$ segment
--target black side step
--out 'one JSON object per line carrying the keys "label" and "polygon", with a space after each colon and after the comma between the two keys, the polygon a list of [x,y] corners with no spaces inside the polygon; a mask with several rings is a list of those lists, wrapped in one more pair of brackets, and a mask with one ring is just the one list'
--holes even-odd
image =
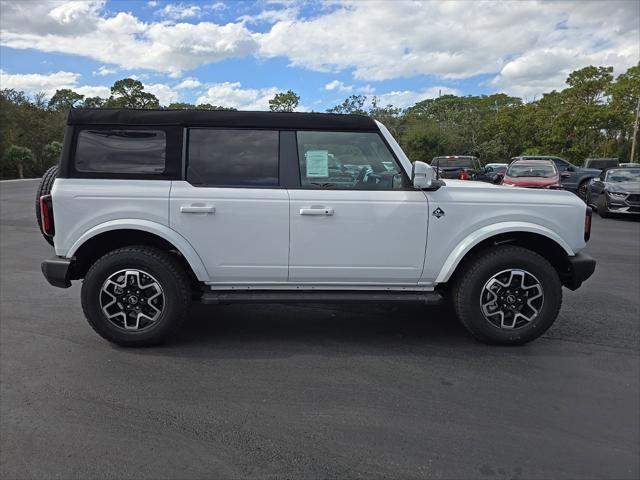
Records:
{"label": "black side step", "polygon": [[335,291],[285,290],[281,291],[275,290],[220,290],[205,292],[199,301],[204,304],[253,303],[387,303],[407,302],[420,303],[427,305],[437,305],[441,303],[442,297],[438,292],[422,292],[410,291],[406,292],[392,291]]}

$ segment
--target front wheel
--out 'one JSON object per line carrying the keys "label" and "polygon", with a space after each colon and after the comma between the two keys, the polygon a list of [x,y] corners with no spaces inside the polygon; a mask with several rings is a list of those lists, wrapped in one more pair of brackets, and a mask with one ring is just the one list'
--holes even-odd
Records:
{"label": "front wheel", "polygon": [[587,196],[588,185],[589,181],[582,181],[584,182],[580,183],[577,189],[577,194],[582,200],[586,202]]}
{"label": "front wheel", "polygon": [[507,345],[520,345],[538,338],[553,324],[560,310],[562,299],[562,285],[556,270],[545,258],[530,250],[516,246],[500,246],[482,252],[467,265],[458,277],[453,289],[454,306],[458,317],[469,332],[479,340],[485,343]]}
{"label": "front wheel", "polygon": [[107,340],[118,345],[131,347],[150,346],[166,341],[177,331],[188,312],[191,294],[187,275],[177,259],[165,251],[145,246],[131,246],[115,250],[98,259],[86,274],[82,287],[81,296],[83,310],[89,323],[96,332]]}

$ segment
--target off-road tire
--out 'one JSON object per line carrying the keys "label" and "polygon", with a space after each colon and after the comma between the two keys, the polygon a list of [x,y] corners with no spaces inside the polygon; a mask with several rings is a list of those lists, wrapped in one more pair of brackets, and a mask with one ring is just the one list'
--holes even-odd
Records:
{"label": "off-road tire", "polygon": [[[88,271],[82,284],[81,297],[83,311],[91,327],[101,336],[110,342],[126,347],[145,347],[160,344],[171,338],[181,326],[188,313],[191,302],[191,292],[189,280],[184,268],[176,258],[169,253],[156,248],[145,246],[128,246],[109,252],[95,262]],[[139,269],[153,276],[161,286],[165,298],[163,311],[153,325],[145,329],[127,331],[113,324],[102,311],[100,304],[101,289],[106,279],[122,269]]]}
{"label": "off-road tire", "polygon": [[[538,338],[553,324],[559,312],[562,301],[562,285],[558,274],[552,265],[542,256],[528,249],[517,246],[499,246],[480,252],[466,265],[457,277],[452,289],[454,307],[458,317],[467,330],[477,339],[483,343],[505,345],[521,345]],[[531,273],[539,280],[544,296],[544,302],[537,317],[521,327],[512,329],[501,328],[491,323],[483,315],[480,304],[481,293],[487,281],[499,272],[510,269],[521,269]]]}
{"label": "off-road tire", "polygon": [[50,167],[43,175],[42,179],[38,187],[36,194],[35,204],[36,220],[40,231],[47,242],[53,246],[53,238],[42,233],[42,221],[40,207],[40,196],[51,194],[51,190],[58,173],[58,165]]}

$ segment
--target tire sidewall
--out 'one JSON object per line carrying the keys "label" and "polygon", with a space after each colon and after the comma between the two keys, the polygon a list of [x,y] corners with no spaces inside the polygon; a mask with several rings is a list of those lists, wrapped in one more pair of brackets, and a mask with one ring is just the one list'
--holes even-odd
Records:
{"label": "tire sidewall", "polygon": [[[83,308],[88,321],[93,328],[102,336],[112,342],[124,346],[143,346],[159,343],[167,338],[180,324],[184,313],[184,292],[179,292],[181,282],[177,281],[173,273],[160,262],[149,256],[136,252],[124,252],[119,255],[101,259],[88,272],[83,282],[81,295]],[[140,331],[126,331],[118,327],[106,318],[100,306],[100,294],[104,281],[113,274],[124,269],[139,269],[153,276],[159,282],[164,294],[164,308],[160,316],[153,325]]]}
{"label": "tire sidewall", "polygon": [[[492,343],[509,344],[521,344],[533,340],[541,335],[552,325],[556,318],[562,301],[561,283],[553,267],[542,257],[536,254],[523,251],[514,256],[506,252],[503,256],[496,256],[493,261],[484,263],[472,272],[473,277],[463,293],[464,298],[460,306],[464,317],[470,323],[469,327],[477,337]],[[494,325],[485,318],[482,312],[480,304],[481,293],[487,281],[499,272],[510,269],[522,269],[536,277],[541,284],[544,296],[544,301],[540,312],[536,318],[528,324],[516,329],[503,329]]]}

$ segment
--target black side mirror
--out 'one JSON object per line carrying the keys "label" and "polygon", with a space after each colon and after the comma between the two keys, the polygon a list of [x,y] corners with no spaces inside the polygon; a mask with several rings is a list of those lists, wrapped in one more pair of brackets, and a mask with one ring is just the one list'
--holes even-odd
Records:
{"label": "black side mirror", "polygon": [[573,172],[575,171],[575,167],[574,166],[571,166],[567,167],[566,171],[569,172]]}

